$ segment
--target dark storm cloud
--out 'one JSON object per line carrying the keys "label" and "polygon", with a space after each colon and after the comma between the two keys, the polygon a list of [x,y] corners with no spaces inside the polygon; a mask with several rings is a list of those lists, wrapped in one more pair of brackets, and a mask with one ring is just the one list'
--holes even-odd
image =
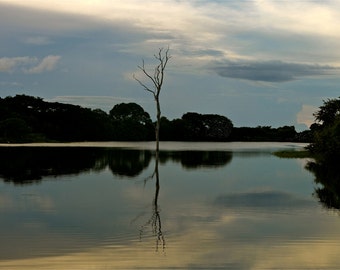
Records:
{"label": "dark storm cloud", "polygon": [[266,61],[262,62],[229,62],[225,64],[220,65],[213,68],[217,74],[223,77],[250,80],[256,81],[279,82],[285,82],[295,80],[304,77],[328,75],[332,73],[338,69],[334,67],[308,64],[287,63],[280,61]]}

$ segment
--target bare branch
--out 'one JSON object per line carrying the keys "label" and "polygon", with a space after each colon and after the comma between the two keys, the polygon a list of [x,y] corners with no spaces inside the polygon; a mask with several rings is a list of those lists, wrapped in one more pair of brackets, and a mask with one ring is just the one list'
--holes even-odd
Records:
{"label": "bare branch", "polygon": [[152,81],[154,85],[156,85],[156,81],[153,79],[151,75],[149,75],[145,68],[145,64],[143,59],[142,61],[142,66],[138,66],[139,69],[142,70],[142,71],[146,77],[147,77]]}
{"label": "bare branch", "polygon": [[155,91],[150,89],[148,86],[147,86],[140,80],[134,75],[136,74],[133,74],[133,78],[145,89],[143,90],[150,92],[154,95],[155,95]]}
{"label": "bare branch", "polygon": [[154,69],[153,75],[146,70],[144,60],[142,60],[142,65],[137,67],[142,71],[146,78],[152,82],[154,89],[152,89],[140,80],[134,76],[133,76],[136,81],[147,91],[153,94],[154,98],[156,102],[157,112],[157,120],[155,129],[156,137],[156,152],[159,151],[159,134],[161,114],[160,106],[159,97],[162,87],[164,79],[164,73],[166,66],[168,62],[171,57],[169,54],[169,46],[164,52],[164,48],[159,48],[158,54],[154,54],[155,59],[159,62]]}

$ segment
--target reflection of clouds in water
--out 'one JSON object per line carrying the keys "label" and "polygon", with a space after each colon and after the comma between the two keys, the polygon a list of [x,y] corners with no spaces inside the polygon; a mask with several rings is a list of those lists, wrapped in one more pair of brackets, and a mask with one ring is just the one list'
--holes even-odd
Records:
{"label": "reflection of clouds in water", "polygon": [[299,198],[295,197],[288,193],[276,191],[263,191],[261,192],[251,192],[237,193],[222,195],[218,196],[214,201],[214,205],[229,208],[240,208],[263,209],[275,209],[288,208],[291,210],[311,207],[311,206],[315,205],[313,201]]}
{"label": "reflection of clouds in water", "polygon": [[[141,204],[145,204],[146,197],[147,198],[152,198],[154,194],[154,191],[150,189],[144,189],[143,186],[137,185],[126,186],[122,191],[121,189],[121,193],[124,199],[131,202]],[[154,184],[154,182],[151,183]]]}
{"label": "reflection of clouds in water", "polygon": [[275,208],[291,208],[293,211],[295,207],[296,208],[307,207],[313,205],[312,201],[297,198],[290,194],[282,192],[276,191],[265,191],[261,192],[252,192],[236,193],[218,196],[214,202],[215,205],[230,208],[268,208],[270,209]]}
{"label": "reflection of clouds in water", "polygon": [[[164,205],[162,220],[166,235],[168,239],[165,254],[154,252],[154,238],[144,238],[141,242],[132,237],[128,240],[118,242],[114,238],[102,243],[92,243],[94,248],[63,255],[29,259],[0,261],[0,268],[9,269],[45,269],[47,264],[57,270],[62,269],[127,269],[142,268],[151,269],[172,268],[191,269],[204,268],[208,269],[215,268],[231,269],[298,268],[302,267],[323,268],[333,262],[340,263],[340,259],[336,256],[340,251],[340,247],[334,244],[334,238],[317,238],[320,234],[320,220],[314,220],[308,215],[297,216],[293,223],[286,214],[273,216],[267,212],[259,217],[255,211],[253,215],[245,215],[241,212],[233,211],[223,205],[230,200],[234,203],[233,207],[255,205],[262,210],[266,207],[261,204],[265,198],[273,203],[277,201],[276,206],[272,206],[275,210],[287,201],[298,205],[297,207],[308,207],[308,202],[287,193],[271,191],[258,191],[223,195],[217,198],[213,205],[208,201],[200,200],[193,208],[188,201],[170,205]],[[128,195],[132,198],[139,192],[141,187],[132,185]],[[61,235],[57,236],[65,243],[72,240],[75,235]],[[339,228],[338,222],[334,221],[328,232],[337,232]],[[41,203],[45,200],[35,199],[32,195],[31,204]],[[287,230],[293,234],[299,235],[299,238],[286,236]],[[152,188],[145,194],[151,198]],[[111,226],[116,226],[117,217],[113,217],[115,221]],[[221,207],[215,207],[219,198]],[[140,199],[137,195],[136,202]],[[58,242],[56,238],[52,240]]]}
{"label": "reflection of clouds in water", "polygon": [[39,194],[31,193],[24,193],[26,194],[22,194],[22,197],[20,201],[21,202],[21,206],[24,210],[25,208],[34,209],[40,212],[50,212],[54,210],[55,209],[55,205],[52,199],[53,198],[47,197],[49,196]]}
{"label": "reflection of clouds in water", "polygon": [[310,162],[314,160],[315,159],[307,158],[297,158],[293,160],[297,161],[296,162],[300,167],[302,171],[306,171],[306,165]]}
{"label": "reflection of clouds in water", "polygon": [[14,202],[10,196],[4,194],[0,194],[0,211],[8,211],[8,210],[13,208],[14,206]]}
{"label": "reflection of clouds in water", "polygon": [[38,212],[52,212],[55,208],[55,204],[52,199],[48,196],[39,194],[31,193],[23,193],[20,197],[16,197],[7,195],[5,194],[0,194],[0,211],[6,211],[6,212],[15,210],[24,211],[28,209],[33,209]]}
{"label": "reflection of clouds in water", "polygon": [[[19,269],[28,270],[45,269],[46,265],[53,266],[54,270],[65,269],[133,269],[138,268],[167,269],[171,268],[190,269],[214,268],[233,269],[296,269],[300,268],[309,269],[324,269],[340,263],[339,253],[340,247],[334,244],[334,239],[325,239],[321,241],[311,235],[294,240],[277,237],[275,245],[269,245],[265,238],[255,240],[245,237],[243,241],[236,242],[221,237],[219,232],[226,224],[209,223],[204,226],[194,225],[190,229],[178,235],[173,235],[167,245],[166,256],[162,253],[155,253],[148,242],[131,241],[118,246],[110,245],[94,248],[83,252],[71,253],[59,256],[8,261],[0,261],[0,268],[9,269]],[[228,221],[230,225],[242,227],[242,224],[233,224]],[[277,220],[278,225],[285,220]],[[254,226],[248,230],[253,230],[257,227]]]}
{"label": "reflection of clouds in water", "polygon": [[[328,241],[303,242],[289,243],[284,246],[279,246],[275,247],[276,251],[276,256],[267,256],[266,259],[255,261],[254,265],[252,269],[296,269],[300,268],[307,269],[336,269],[340,261],[338,255],[340,251],[338,247],[329,244],[333,241]],[[267,254],[271,254],[272,252],[270,247],[260,246],[262,247],[257,247],[258,252],[264,256]]]}

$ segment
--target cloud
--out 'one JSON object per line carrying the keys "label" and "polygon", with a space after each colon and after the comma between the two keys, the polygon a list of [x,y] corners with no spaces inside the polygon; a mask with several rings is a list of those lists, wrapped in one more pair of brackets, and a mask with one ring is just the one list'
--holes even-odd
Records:
{"label": "cloud", "polygon": [[55,67],[60,59],[60,56],[49,55],[41,60],[41,62],[37,65],[26,70],[26,73],[33,74],[42,73],[48,71],[52,71]]}
{"label": "cloud", "polygon": [[292,33],[308,33],[313,35],[328,36],[335,36],[339,37],[338,24],[340,23],[339,18],[339,11],[340,3],[337,1],[297,1],[293,2],[272,0],[266,1],[257,0],[256,6],[259,14],[263,14],[259,24],[283,31],[288,31]]}
{"label": "cloud", "polygon": [[[92,1],[83,1],[79,0],[58,2],[38,0],[32,1],[8,0],[0,0],[0,4],[7,8],[0,17],[3,24],[19,25],[23,27],[32,27],[50,32],[57,31],[67,31],[96,29],[105,25],[111,29],[124,28],[126,32],[133,31],[138,40],[132,43],[121,43],[130,53],[148,55],[153,53],[156,47],[170,45],[174,53],[176,50],[179,54],[176,59],[183,59],[196,65],[195,59],[205,63],[213,57],[224,57],[211,54],[211,52],[220,52],[229,59],[254,59],[260,57],[264,59],[283,59],[295,56],[295,51],[287,43],[294,43],[294,48],[301,46],[297,49],[300,58],[304,55],[304,61],[310,57],[318,58],[315,62],[326,57],[332,61],[340,62],[340,59],[329,56],[339,47],[339,32],[337,26],[340,22],[339,10],[340,5],[333,1],[319,3],[314,1],[287,3],[283,1],[270,0],[266,1],[261,0],[232,2],[227,1],[200,1],[194,0],[182,1],[164,0],[160,1],[146,0],[141,3],[139,0],[113,1],[106,0]],[[49,42],[41,38],[31,38],[30,42],[37,43]],[[202,52],[206,51],[206,58],[199,54],[187,54],[196,50]],[[314,45],[320,53],[311,52],[307,49]],[[276,49],[258,50],[264,44]],[[284,40],[285,55],[277,53],[282,49],[282,40]],[[261,40],[253,38],[259,34],[263,34]],[[314,37],[311,42],[306,42],[306,37]],[[329,50],[324,50],[326,44]],[[11,9],[10,17],[8,14]]]}
{"label": "cloud", "polygon": [[329,75],[335,72],[339,68],[328,66],[323,66],[310,64],[288,63],[280,61],[247,61],[249,62],[244,61],[240,62],[227,62],[224,64],[214,67],[213,70],[219,75],[223,77],[256,81],[277,82],[285,82],[294,80],[298,79],[302,77],[313,76],[318,76]]}
{"label": "cloud", "polygon": [[53,70],[60,59],[60,56],[49,55],[44,58],[39,62],[38,58],[25,56],[26,57],[11,57],[13,58],[6,57],[0,58],[0,72],[13,72],[18,70],[18,69],[23,71],[24,73],[33,74],[40,73]]}
{"label": "cloud", "polygon": [[302,105],[302,107],[301,111],[299,111],[296,117],[297,117],[297,123],[299,124],[303,124],[309,127],[315,122],[315,119],[313,115],[318,109],[318,107],[310,105]]}
{"label": "cloud", "polygon": [[27,44],[36,45],[47,45],[51,44],[51,40],[49,38],[41,36],[36,36],[34,37],[30,37],[26,38],[24,42]]}
{"label": "cloud", "polygon": [[35,58],[25,57],[15,57],[11,58],[7,57],[2,57],[4,58],[0,58],[0,72],[12,72],[16,67],[29,64],[36,61],[36,59]]}

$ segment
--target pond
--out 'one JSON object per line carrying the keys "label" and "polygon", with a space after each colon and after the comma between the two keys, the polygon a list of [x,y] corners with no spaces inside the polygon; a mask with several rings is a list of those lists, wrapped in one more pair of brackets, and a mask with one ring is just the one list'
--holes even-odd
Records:
{"label": "pond", "polygon": [[305,169],[308,159],[281,159],[273,155],[273,151],[284,149],[300,150],[304,144],[276,143],[176,143],[162,142],[159,162],[155,162],[154,143],[110,143],[40,144],[10,147],[0,146],[0,269],[340,269],[340,218],[336,210],[330,210],[320,203],[314,192],[318,186],[314,181],[314,175]]}

